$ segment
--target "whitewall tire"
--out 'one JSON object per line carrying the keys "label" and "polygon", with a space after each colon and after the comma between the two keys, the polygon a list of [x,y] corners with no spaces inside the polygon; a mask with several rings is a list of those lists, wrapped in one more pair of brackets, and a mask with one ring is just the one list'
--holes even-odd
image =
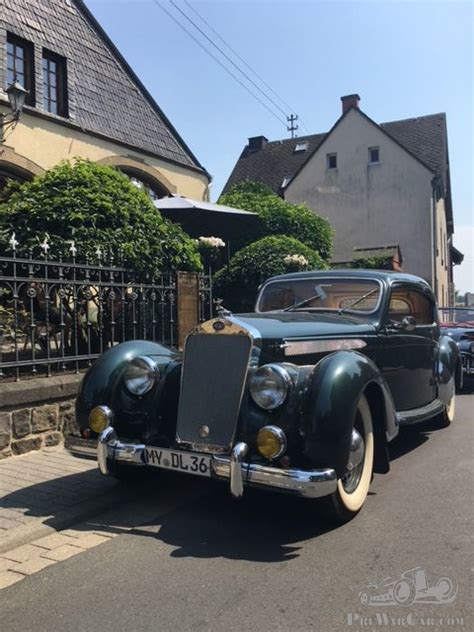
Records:
{"label": "whitewall tire", "polygon": [[353,518],[361,509],[367,497],[373,473],[374,455],[374,434],[371,410],[365,396],[361,395],[357,407],[353,428],[352,440],[347,473],[337,480],[337,490],[327,498],[327,507],[330,519],[339,523],[343,523]]}

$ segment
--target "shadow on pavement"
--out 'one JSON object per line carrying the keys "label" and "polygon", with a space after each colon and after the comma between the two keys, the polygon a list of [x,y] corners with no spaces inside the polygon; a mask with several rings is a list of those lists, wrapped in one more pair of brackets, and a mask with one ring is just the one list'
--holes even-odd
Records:
{"label": "shadow on pavement", "polygon": [[[178,548],[171,553],[171,557],[220,558],[268,563],[294,560],[298,557],[302,542],[325,534],[335,528],[323,520],[313,501],[251,490],[247,490],[243,499],[236,501],[230,497],[227,487],[216,483],[211,491],[181,510],[164,516],[157,531],[151,534],[146,525],[133,530],[133,535],[152,536],[165,543]],[[154,530],[157,525],[152,521],[148,526]]]}

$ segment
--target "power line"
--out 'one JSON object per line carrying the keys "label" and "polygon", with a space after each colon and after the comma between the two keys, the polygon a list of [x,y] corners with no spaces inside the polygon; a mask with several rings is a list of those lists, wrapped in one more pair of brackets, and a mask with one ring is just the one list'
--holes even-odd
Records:
{"label": "power line", "polygon": [[197,44],[232,77],[271,114],[281,123],[285,124],[287,123],[264,102],[242,81],[206,47],[203,44],[200,40],[196,37],[184,26],[179,21],[178,19],[161,4],[157,0],[153,0],[154,3]]}
{"label": "power line", "polygon": [[[245,59],[229,44],[225,38],[221,36],[203,16],[186,0],[184,0],[184,3],[207,27],[233,54],[236,58],[247,67],[277,99],[287,108],[289,112],[295,112],[295,109],[284,100],[262,77],[255,69],[251,67]],[[300,117],[300,122],[309,134],[309,130],[301,118]],[[285,117],[287,114],[285,111]]]}
{"label": "power line", "polygon": [[233,61],[231,57],[209,37],[176,3],[174,0],[169,0],[170,4],[183,15],[185,19],[189,21],[201,34],[214,48],[220,52],[223,57],[239,72],[269,101],[286,117],[288,113],[271,97],[243,70]]}

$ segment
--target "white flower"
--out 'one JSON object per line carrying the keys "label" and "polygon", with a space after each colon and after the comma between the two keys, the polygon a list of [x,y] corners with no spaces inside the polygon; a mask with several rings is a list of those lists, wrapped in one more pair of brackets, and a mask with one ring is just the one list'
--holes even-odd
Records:
{"label": "white flower", "polygon": [[225,243],[221,238],[217,237],[207,237],[201,236],[198,241],[201,245],[209,247],[217,248],[221,248],[225,247]]}
{"label": "white flower", "polygon": [[286,255],[284,258],[284,263],[288,265],[299,266],[297,267],[303,268],[307,267],[309,265],[309,261],[302,255],[292,254],[294,255]]}

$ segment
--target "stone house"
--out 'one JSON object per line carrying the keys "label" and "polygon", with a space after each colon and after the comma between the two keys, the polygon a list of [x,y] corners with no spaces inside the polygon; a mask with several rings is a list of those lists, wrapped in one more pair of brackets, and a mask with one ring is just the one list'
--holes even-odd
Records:
{"label": "stone house", "polygon": [[446,115],[442,113],[378,124],[359,109],[360,96],[356,95],[342,96],[342,113],[330,132],[270,142],[263,136],[250,138],[225,185],[224,193],[235,183],[245,180],[261,181],[291,203],[306,202],[316,213],[328,218],[335,231],[333,262],[341,264],[352,260],[358,251],[396,247],[403,258],[403,270],[420,276],[432,283],[439,304],[450,305],[453,300],[453,265],[462,261],[462,255],[451,245],[454,228],[451,192]]}
{"label": "stone house", "polygon": [[16,128],[6,130],[0,149],[0,189],[7,177],[23,180],[39,174],[63,160],[78,156],[117,167],[133,179],[137,186],[145,187],[153,199],[174,193],[200,200],[208,200],[209,175],[93,16],[82,0],[2,0],[0,12],[0,114],[10,112],[5,88],[15,79],[28,90],[24,109]]}

